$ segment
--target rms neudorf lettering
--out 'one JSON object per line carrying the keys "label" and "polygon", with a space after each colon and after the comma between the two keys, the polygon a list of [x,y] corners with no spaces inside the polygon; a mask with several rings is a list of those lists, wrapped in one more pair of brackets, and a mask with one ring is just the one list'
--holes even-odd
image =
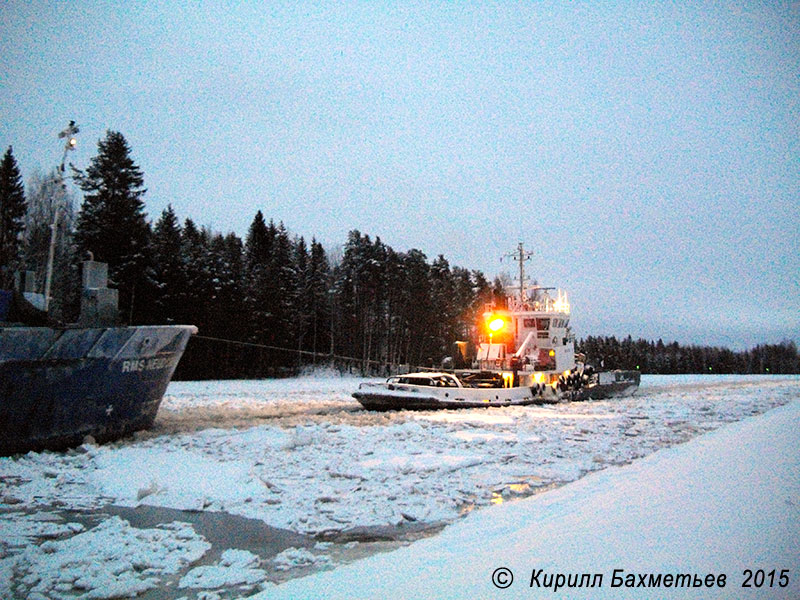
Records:
{"label": "rms neudorf lettering", "polygon": [[122,361],[121,370],[123,373],[156,370],[167,368],[172,366],[175,361],[175,357],[172,355],[168,356],[156,357],[145,359],[134,359]]}

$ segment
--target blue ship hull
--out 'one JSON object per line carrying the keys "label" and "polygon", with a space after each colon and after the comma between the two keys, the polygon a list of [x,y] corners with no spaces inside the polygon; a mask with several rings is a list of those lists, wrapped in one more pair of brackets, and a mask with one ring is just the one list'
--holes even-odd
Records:
{"label": "blue ship hull", "polygon": [[88,328],[15,327],[0,327],[0,455],[47,449],[61,449],[80,444],[88,434],[100,442],[113,440],[152,425],[164,393],[190,337],[197,330],[192,326],[155,326]]}

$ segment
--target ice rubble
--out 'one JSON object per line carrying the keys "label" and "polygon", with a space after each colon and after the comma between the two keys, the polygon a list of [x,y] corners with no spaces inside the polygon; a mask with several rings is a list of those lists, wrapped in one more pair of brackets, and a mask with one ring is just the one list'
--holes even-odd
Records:
{"label": "ice rubble", "polygon": [[[344,566],[265,588],[251,600],[374,599],[569,598],[575,600],[706,599],[731,600],[794,599],[800,597],[800,574],[796,569],[800,548],[800,453],[800,401],[796,401],[753,419],[747,419],[681,445],[666,448],[632,464],[596,472],[557,490],[468,515],[439,534],[388,554],[378,554]],[[507,590],[493,586],[493,573],[506,568],[500,584],[511,583]],[[691,575],[691,584],[667,583],[666,576]],[[640,576],[650,582],[652,574],[664,584],[641,588]],[[563,577],[561,590],[552,583],[557,573]],[[764,576],[748,580],[746,569]],[[626,583],[614,585],[615,574]],[[716,583],[708,586],[709,573]]]}
{"label": "ice rubble", "polygon": [[[15,574],[18,580],[17,592],[32,600],[75,598],[77,592],[82,597],[95,599],[114,598],[131,595],[157,587],[161,576],[177,572],[203,556],[211,546],[184,523],[173,523],[150,529],[135,529],[119,517],[111,517],[92,529],[61,539],[49,540],[37,545],[24,546],[16,553],[6,548],[6,557],[0,560],[0,573]],[[0,586],[3,597],[12,597],[9,585],[13,577],[8,577]],[[75,529],[74,524],[64,524],[65,529]]]}
{"label": "ice rubble", "polygon": [[266,572],[258,567],[260,560],[258,556],[248,551],[233,549],[227,549],[222,554],[220,561],[216,565],[198,566],[189,571],[179,582],[179,588],[193,588],[216,589],[244,585],[252,585],[264,581],[267,576]]}
{"label": "ice rubble", "polygon": [[[472,509],[573,480],[611,464],[623,464],[707,431],[799,398],[798,378],[645,378],[639,395],[618,401],[468,411],[376,414],[361,411],[349,395],[358,382],[347,378],[313,378],[260,382],[180,382],[170,385],[155,432],[103,447],[89,444],[68,453],[34,453],[0,460],[0,499],[9,511],[0,515],[0,580],[22,586],[33,594],[83,593],[86,598],[109,593],[134,593],[157,585],[165,574],[181,570],[184,589],[212,590],[222,586],[263,584],[266,567],[239,553],[226,554],[217,564],[197,566],[184,574],[206,543],[185,524],[179,528],[137,529],[115,517],[86,532],[70,522],[60,524],[40,518],[54,506],[92,509],[111,503],[128,506],[143,504],[181,509],[221,511],[263,520],[270,525],[316,535],[361,526],[449,522]],[[274,566],[327,566],[323,550],[287,552]],[[101,551],[110,571],[89,570]],[[23,549],[21,540],[53,538],[32,549]],[[135,551],[120,554],[120,538]],[[0,595],[9,596],[9,589],[0,584]],[[25,513],[40,510],[38,519]],[[227,419],[234,413],[236,427]],[[115,587],[107,583],[112,573]]]}

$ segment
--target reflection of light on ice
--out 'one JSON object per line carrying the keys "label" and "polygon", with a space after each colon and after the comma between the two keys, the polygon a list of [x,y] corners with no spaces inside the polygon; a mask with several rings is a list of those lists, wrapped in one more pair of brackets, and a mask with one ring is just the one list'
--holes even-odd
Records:
{"label": "reflection of light on ice", "polygon": [[[502,504],[507,498],[503,494],[503,490],[509,490],[507,495],[512,497],[517,496],[526,496],[531,490],[531,484],[523,482],[519,482],[517,483],[512,483],[505,485],[502,489],[493,491],[489,502],[494,505]],[[531,478],[540,482],[541,478],[536,477]]]}
{"label": "reflection of light on ice", "polygon": [[508,487],[511,491],[518,494],[522,494],[530,490],[530,485],[527,483],[516,483],[514,484],[509,484]]}

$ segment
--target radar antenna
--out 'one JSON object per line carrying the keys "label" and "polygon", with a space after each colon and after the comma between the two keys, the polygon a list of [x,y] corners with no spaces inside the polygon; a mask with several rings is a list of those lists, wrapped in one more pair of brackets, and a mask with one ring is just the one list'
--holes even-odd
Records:
{"label": "radar antenna", "polygon": [[503,257],[509,257],[518,262],[519,262],[519,299],[520,303],[525,303],[525,286],[526,278],[524,272],[524,263],[530,260],[533,254],[532,250],[525,252],[523,243],[519,242],[516,252],[503,255]]}

